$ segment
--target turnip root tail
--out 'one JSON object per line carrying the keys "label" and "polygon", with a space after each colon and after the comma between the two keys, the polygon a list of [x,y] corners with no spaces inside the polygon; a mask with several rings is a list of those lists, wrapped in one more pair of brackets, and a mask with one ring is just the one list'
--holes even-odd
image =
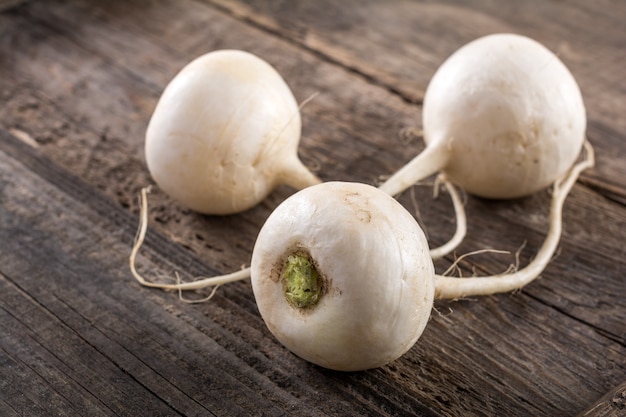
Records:
{"label": "turnip root tail", "polygon": [[446,146],[445,141],[439,141],[428,146],[420,153],[385,181],[379,188],[381,190],[390,195],[395,196],[401,193],[416,183],[442,170],[446,165],[450,156],[450,151]]}
{"label": "turnip root tail", "polygon": [[454,278],[436,275],[436,282],[435,299],[457,299],[470,296],[487,295],[516,290],[531,282],[541,274],[551,259],[558,245],[562,229],[562,212],[565,199],[582,171],[594,166],[595,160],[593,148],[589,142],[585,141],[584,146],[586,153],[585,159],[573,166],[565,176],[555,182],[552,196],[549,229],[545,241],[534,259],[524,268],[514,273],[496,275],[492,276],[465,278]]}
{"label": "turnip root tail", "polygon": [[277,156],[269,155],[278,148],[279,150],[281,146],[278,142],[284,131],[295,118],[300,116],[300,111],[320,93],[315,92],[298,105],[298,111],[293,113],[285,125],[282,131],[273,138],[261,155],[262,157],[276,159],[277,163],[282,162],[284,166],[281,170],[278,170],[276,175],[278,182],[290,186],[296,190],[300,190],[322,182],[320,178],[307,167],[303,163],[299,158],[295,157],[288,158],[281,161]]}
{"label": "turnip root tail", "polygon": [[[428,146],[420,153],[378,187],[382,191],[392,196],[397,196],[418,182],[442,170],[448,162],[450,152],[444,141],[439,141]],[[447,179],[444,175],[440,174],[439,179],[443,179],[443,183],[450,195],[454,206],[457,227],[455,233],[451,239],[441,246],[430,250],[431,259],[438,259],[452,252],[462,241],[466,234],[466,216],[462,202],[455,188]]]}
{"label": "turnip root tail", "polygon": [[196,280],[188,282],[172,284],[158,283],[147,281],[136,269],[136,256],[144,241],[147,230],[148,218],[148,212],[147,195],[150,191],[150,187],[146,187],[141,190],[140,211],[140,220],[138,229],[129,260],[131,272],[135,279],[142,285],[147,287],[176,290],[196,290],[250,278],[250,269],[249,267],[233,273],[212,277],[204,278],[200,277]]}
{"label": "turnip root tail", "polygon": [[321,183],[322,181],[313,173],[298,159],[294,158],[288,162],[281,172],[277,176],[279,181],[297,190],[303,189],[307,187]]}
{"label": "turnip root tail", "polygon": [[436,248],[430,249],[429,253],[432,259],[439,259],[452,252],[463,240],[467,231],[467,221],[463,203],[455,187],[444,177],[440,175],[439,178],[441,178],[452,200],[455,212],[456,224],[456,231],[452,238],[444,244]]}

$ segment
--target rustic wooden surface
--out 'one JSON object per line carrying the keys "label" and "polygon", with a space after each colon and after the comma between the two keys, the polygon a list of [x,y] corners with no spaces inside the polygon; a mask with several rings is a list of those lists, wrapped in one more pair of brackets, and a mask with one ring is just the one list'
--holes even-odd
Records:
{"label": "rustic wooden surface", "polygon": [[[624,81],[626,3],[608,0],[497,2],[485,0],[427,1],[361,1],[91,0],[40,0],[6,7],[0,14],[0,414],[4,416],[340,415],[506,416],[626,416],[626,136],[626,85]],[[439,64],[459,46],[481,35],[504,31],[526,34],[556,51],[580,83],[588,110],[588,135],[597,152],[597,167],[585,173],[566,202],[564,233],[559,253],[539,280],[516,293],[452,302],[439,302],[424,335],[406,355],[386,367],[365,372],[343,373],[325,370],[298,359],[274,340],[259,316],[248,281],[222,286],[210,302],[190,305],[179,301],[176,294],[140,287],[131,277],[126,263],[137,224],[137,190],[151,182],[143,157],[143,138],[148,119],[164,86],[190,59],[214,49],[235,48],[251,51],[277,67],[300,101],[319,93],[303,110],[303,135],[299,156],[325,180],[346,180],[376,183],[424,148],[419,140],[404,141],[398,133],[405,127],[420,125],[420,105],[426,85]],[[233,271],[248,263],[256,235],[265,218],[292,190],[282,186],[259,206],[241,214],[224,217],[201,216],[179,206],[157,190],[151,197],[150,230],[139,260],[143,272],[158,275],[180,271],[189,276]],[[468,197],[469,233],[458,254],[486,247],[515,251],[525,243],[519,261],[526,264],[541,244],[546,226],[548,191],[517,201],[497,202]],[[433,245],[444,242],[454,229],[450,205],[445,196],[433,201],[430,187],[413,188],[421,217]],[[515,261],[513,256],[485,254],[462,261],[464,272],[497,273]],[[435,265],[440,272],[453,261],[450,256]],[[408,194],[400,199],[409,209],[414,207]]]}

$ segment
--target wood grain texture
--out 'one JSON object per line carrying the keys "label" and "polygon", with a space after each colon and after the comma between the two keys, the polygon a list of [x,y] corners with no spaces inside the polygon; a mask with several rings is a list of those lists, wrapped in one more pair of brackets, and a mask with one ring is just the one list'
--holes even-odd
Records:
{"label": "wood grain texture", "polygon": [[604,396],[585,411],[580,414],[579,417],[593,416],[596,417],[618,417],[626,414],[626,381],[621,384],[610,391]]}
{"label": "wood grain texture", "polygon": [[[621,73],[626,36],[620,25],[626,13],[624,5],[606,0],[593,7],[583,1],[512,2],[468,1],[308,2],[193,0],[71,1],[30,1],[0,13],[0,409],[3,415],[325,415],[524,416],[619,415],[623,410],[623,385],[626,380],[626,322],[625,279],[626,188],[624,94]],[[438,302],[423,337],[404,357],[381,369],[349,374],[328,371],[299,360],[279,345],[263,324],[247,281],[224,286],[208,304],[182,304],[176,294],[141,288],[130,277],[127,261],[136,226],[137,190],[151,182],[143,157],[143,138],[149,117],[164,86],[186,62],[212,49],[237,48],[254,52],[278,68],[300,102],[318,93],[303,109],[303,135],[299,156],[325,180],[348,180],[375,183],[423,149],[418,139],[406,142],[397,134],[405,127],[420,125],[420,104],[430,76],[450,53],[472,38],[495,31],[514,31],[532,36],[560,54],[581,85],[589,114],[589,136],[598,153],[598,166],[585,174],[566,202],[564,233],[559,253],[539,280],[518,293],[451,302]],[[238,215],[223,217],[201,216],[186,210],[158,191],[151,196],[150,230],[139,260],[141,271],[155,276],[181,271],[185,278],[231,271],[249,262],[256,235],[270,211],[294,190],[281,186],[260,206]],[[541,243],[547,223],[548,191],[519,201],[497,202],[468,197],[469,234],[458,253],[490,247],[520,252],[520,264],[528,263]],[[444,242],[455,229],[447,196],[432,200],[430,186],[413,188],[419,216],[433,245]],[[483,254],[462,261],[463,273],[497,273],[515,261],[514,256]],[[411,210],[416,209],[408,192],[400,201]],[[453,260],[449,257],[435,264],[442,272]]]}

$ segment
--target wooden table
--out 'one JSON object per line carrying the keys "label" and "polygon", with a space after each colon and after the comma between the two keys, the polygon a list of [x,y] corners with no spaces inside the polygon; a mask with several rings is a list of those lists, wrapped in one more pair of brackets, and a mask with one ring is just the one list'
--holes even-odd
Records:
{"label": "wooden table", "polygon": [[[0,18],[0,411],[3,416],[337,415],[510,416],[626,416],[626,84],[624,80],[626,57],[626,3],[615,1],[512,1],[462,0],[442,2],[397,0],[382,1],[96,0],[5,2]],[[141,287],[129,274],[128,259],[137,223],[139,189],[152,182],[144,162],[143,145],[146,124],[165,85],[189,60],[214,49],[235,48],[253,52],[278,68],[300,102],[318,93],[302,110],[303,130],[299,156],[325,180],[348,180],[376,184],[424,148],[421,140],[398,135],[404,128],[421,126],[421,103],[429,78],[448,55],[470,40],[492,32],[517,32],[537,39],[559,55],[580,83],[588,110],[588,136],[597,151],[597,167],[584,173],[566,202],[563,235],[558,255],[537,281],[515,293],[437,303],[423,337],[405,356],[383,368],[353,373],[332,372],[303,361],[281,346],[263,325],[248,281],[221,286],[213,300],[199,304],[182,303],[175,293]],[[172,276],[178,270],[185,277],[230,272],[248,264],[257,233],[268,214],[294,190],[281,186],[262,204],[244,213],[224,217],[199,215],[183,208],[156,189],[150,198],[150,229],[137,263],[145,274]],[[490,247],[519,253],[520,266],[529,262],[544,239],[550,191],[513,201],[490,201],[467,196],[468,235],[457,254]],[[448,197],[433,199],[431,186],[416,186],[399,200],[412,211],[416,202],[432,245],[443,243],[455,229]],[[515,256],[487,253],[462,260],[463,273],[494,274],[515,263]],[[455,260],[451,255],[434,265],[440,273]]]}

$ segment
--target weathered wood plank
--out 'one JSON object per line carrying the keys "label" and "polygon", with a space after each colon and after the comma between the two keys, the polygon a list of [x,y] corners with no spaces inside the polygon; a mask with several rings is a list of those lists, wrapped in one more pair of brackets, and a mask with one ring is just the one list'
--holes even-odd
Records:
{"label": "weathered wood plank", "polygon": [[626,381],[613,389],[595,403],[587,410],[580,414],[579,417],[619,417],[626,413]]}
{"label": "weathered wood plank", "polygon": [[[482,1],[447,5],[391,1],[386,11],[369,2],[351,15],[353,5],[291,3],[276,11],[274,3],[251,2],[247,10],[237,2],[154,1],[106,2],[79,0],[68,2],[31,2],[0,16],[0,123],[40,148],[34,152],[2,134],[1,143],[3,192],[10,205],[0,204],[0,218],[20,226],[2,230],[0,281],[12,295],[17,287],[35,314],[30,326],[45,329],[42,335],[27,331],[27,322],[14,321],[14,298],[0,298],[1,326],[23,328],[16,336],[28,348],[11,357],[17,345],[1,340],[0,360],[20,364],[21,376],[10,379],[32,396],[1,393],[0,400],[16,413],[47,405],[43,398],[54,398],[61,414],[70,395],[62,383],[70,374],[72,383],[82,383],[77,407],[90,407],[91,401],[114,413],[126,407],[127,397],[113,398],[116,389],[130,389],[147,408],[187,414],[288,413],[295,410],[336,415],[503,415],[574,415],[626,378],[624,282],[624,208],[621,158],[624,138],[618,115],[625,108],[614,85],[621,35],[609,25],[619,21],[619,8],[612,14],[576,3],[564,15],[576,26],[586,12],[591,22],[607,22],[605,47],[600,23],[588,34],[553,16],[532,21],[531,5],[554,14],[554,2],[520,4],[513,10]],[[253,51],[277,66],[301,101],[314,92],[322,93],[304,109],[304,135],[301,152],[306,161],[320,163],[322,178],[375,182],[377,175],[390,172],[422,147],[417,141],[403,146],[394,134],[403,127],[419,123],[418,89],[428,78],[422,70],[416,79],[404,60],[414,58],[416,67],[432,70],[465,39],[497,28],[525,30],[560,51],[590,94],[590,137],[600,152],[599,168],[584,177],[593,190],[578,185],[568,200],[562,250],[541,279],[518,294],[440,304],[421,340],[406,356],[386,368],[357,374],[332,373],[299,361],[277,344],[261,322],[248,283],[223,287],[209,304],[192,307],[179,302],[174,295],[138,288],[129,277],[125,261],[134,229],[135,192],[149,181],[142,157],[143,135],[151,110],[165,83],[190,59],[213,48],[236,47]],[[291,190],[281,188],[263,205],[240,215],[220,219],[192,214],[156,192],[151,198],[151,232],[140,260],[143,271],[170,275],[174,269],[200,275],[231,270],[248,261],[256,233],[267,215]],[[532,256],[544,237],[547,192],[517,202],[496,202],[469,198],[470,234],[460,253],[489,246],[513,251],[528,240],[520,258],[523,265]],[[414,190],[432,242],[443,242],[453,229],[447,198],[431,203],[428,188]],[[124,375],[101,392],[68,352],[74,352],[103,364],[102,375]],[[66,355],[48,360],[52,364],[34,389],[27,384],[36,367],[32,358],[46,349],[62,349]],[[503,271],[513,258],[487,255],[463,262],[464,270]],[[419,40],[405,25],[426,19]],[[399,10],[408,11],[395,28],[384,28]],[[54,338],[69,333],[75,344],[68,348]],[[606,71],[595,77],[593,64],[605,66]]]}
{"label": "weathered wood plank", "polygon": [[[110,374],[106,365],[94,351],[90,353],[84,341],[79,341],[74,330],[26,293],[20,289],[18,283],[14,282],[8,277],[2,276],[0,280],[3,312],[1,324],[3,337],[3,358],[11,372],[3,372],[3,391],[4,401],[12,405],[22,413],[28,409],[27,415],[88,415],[91,411],[107,415],[116,415],[113,411],[116,407],[104,407],[100,399],[103,395],[118,399],[118,413],[120,404],[132,403],[132,397],[120,390],[123,385],[110,385],[107,381],[121,378],[120,372]],[[151,404],[142,404],[155,412],[164,412],[171,409],[163,407],[160,411]],[[47,274],[37,278],[42,280],[55,278]],[[84,363],[69,359],[73,357],[87,359]],[[96,383],[92,378],[100,379],[105,385]],[[26,407],[25,399],[32,404]],[[2,270],[12,270],[11,266]],[[94,388],[84,388],[93,384]]]}

